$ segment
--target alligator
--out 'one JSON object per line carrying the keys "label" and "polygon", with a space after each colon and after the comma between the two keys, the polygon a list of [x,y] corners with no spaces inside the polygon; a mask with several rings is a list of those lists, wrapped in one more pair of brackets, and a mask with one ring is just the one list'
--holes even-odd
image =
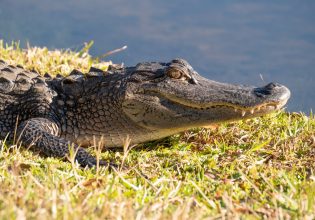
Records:
{"label": "alligator", "polygon": [[193,128],[260,116],[282,108],[290,97],[290,92],[288,88],[277,83],[272,83],[259,87],[221,83],[207,79],[198,74],[186,60],[177,58],[169,62],[144,62],[132,67],[121,67],[112,65],[105,71],[92,67],[86,74],[74,69],[68,76],[51,77],[48,73],[43,76],[36,72],[24,69],[21,65],[14,66],[0,60],[0,139],[7,138],[37,151],[48,157],[66,158],[73,148],[76,153],[74,159],[83,167],[92,167],[98,164],[102,166],[116,166],[106,160],[98,160],[84,148],[99,143],[106,148],[122,146],[128,136],[131,140],[131,144],[141,143],[159,139]]}

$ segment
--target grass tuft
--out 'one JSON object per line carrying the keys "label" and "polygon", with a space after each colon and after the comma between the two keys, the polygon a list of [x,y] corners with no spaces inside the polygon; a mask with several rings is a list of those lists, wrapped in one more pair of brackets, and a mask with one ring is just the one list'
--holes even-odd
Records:
{"label": "grass tuft", "polygon": [[100,63],[98,59],[94,59],[88,54],[89,48],[93,45],[93,41],[84,44],[84,47],[80,51],[62,50],[49,50],[45,47],[42,48],[38,47],[30,47],[29,45],[27,49],[21,49],[19,42],[13,42],[9,44],[0,39],[0,58],[13,65],[21,65],[25,68],[30,70],[34,70],[38,72],[43,75],[47,72],[53,76],[60,74],[64,76],[69,74],[73,69],[77,69],[83,72],[88,72],[91,66],[104,70],[107,70],[108,66],[113,63],[109,62],[101,62]]}
{"label": "grass tuft", "polygon": [[[79,169],[76,165],[53,158],[43,158],[36,154],[2,140],[0,144],[0,219],[53,219],[182,219],[221,218],[244,218],[248,219],[265,218],[301,218],[311,219],[315,218],[315,160],[315,119],[313,115],[307,116],[302,113],[288,113],[280,111],[263,117],[220,125],[215,129],[194,129],[159,141],[128,148],[128,139],[124,151],[119,152],[105,151],[100,154],[96,146],[95,153],[104,159],[122,162],[131,169],[110,171],[106,168],[88,169]],[[88,54],[89,44],[80,51],[60,50],[50,51],[46,48],[30,47],[24,50],[20,48],[18,43],[6,44],[0,40],[0,58],[12,64],[19,64],[42,73],[48,72],[54,75],[58,73],[65,75],[75,68],[86,72],[92,65],[105,70],[110,63],[97,61]]]}

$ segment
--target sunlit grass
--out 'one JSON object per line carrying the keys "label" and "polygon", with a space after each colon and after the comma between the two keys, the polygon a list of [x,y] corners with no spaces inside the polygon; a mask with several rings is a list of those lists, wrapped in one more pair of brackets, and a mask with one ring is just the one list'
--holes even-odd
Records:
{"label": "sunlit grass", "polygon": [[[217,218],[225,218],[242,217],[250,219],[261,218],[315,218],[315,176],[314,171],[315,163],[315,120],[313,115],[307,116],[300,113],[288,113],[281,111],[259,118],[221,125],[216,129],[196,129],[173,136],[158,142],[139,145],[130,150],[120,151],[105,151],[100,154],[102,158],[126,164],[127,169],[110,171],[106,168],[94,169],[79,169],[76,164],[52,158],[45,158],[3,140],[0,144],[0,219],[24,218],[37,219],[57,218],[62,219],[144,219],[197,219],[210,217]],[[48,72],[54,75],[58,73],[65,75],[74,68],[78,68],[82,71],[87,71],[91,65],[106,69],[109,63],[99,62],[88,55],[88,45],[81,51],[50,51],[46,48],[30,48],[23,50],[16,44],[6,46],[0,40],[0,58],[12,64],[20,64],[29,69],[34,69],[42,73]],[[91,147],[91,152],[96,151]]]}
{"label": "sunlit grass", "polygon": [[42,74],[48,73],[54,76],[58,74],[65,75],[69,74],[74,68],[84,72],[87,72],[91,66],[102,69],[103,70],[107,70],[108,65],[112,62],[100,62],[96,59],[92,59],[92,58],[88,53],[89,48],[93,45],[93,41],[84,44],[83,48],[79,51],[63,50],[48,50],[45,46],[44,48],[36,47],[32,47],[28,46],[27,50],[21,49],[18,42],[13,42],[9,44],[0,39],[0,58],[13,65],[19,64],[28,69],[37,71]]}

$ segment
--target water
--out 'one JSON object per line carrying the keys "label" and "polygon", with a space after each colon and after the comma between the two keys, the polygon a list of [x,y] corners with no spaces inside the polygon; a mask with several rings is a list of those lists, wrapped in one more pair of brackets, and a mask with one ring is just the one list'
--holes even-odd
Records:
{"label": "water", "polygon": [[115,0],[108,1],[98,0],[61,0],[47,1],[25,0],[21,1],[7,0],[0,0],[0,38],[7,41],[20,40],[23,45],[27,41],[36,46],[46,46],[51,49],[60,48],[77,48],[84,43],[94,39],[95,43],[91,51],[92,55],[98,56],[110,50],[128,45],[128,50],[109,57],[113,62],[133,65],[141,61],[167,61],[175,57],[182,57],[188,60],[199,73],[209,78],[220,81],[245,84],[262,85],[271,81],[279,82],[288,86],[293,94],[286,108],[290,111],[299,111],[310,112],[315,106],[315,1],[310,0],[262,1],[225,1],[197,0],[193,1],[181,0],[166,1],[138,0],[129,1]]}

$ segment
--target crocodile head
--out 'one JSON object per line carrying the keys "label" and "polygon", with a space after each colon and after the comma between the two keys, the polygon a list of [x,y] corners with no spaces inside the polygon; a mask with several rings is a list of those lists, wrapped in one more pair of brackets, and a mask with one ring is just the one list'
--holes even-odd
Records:
{"label": "crocodile head", "polygon": [[215,124],[222,122],[231,121],[260,116],[271,112],[281,108],[285,105],[290,96],[290,90],[282,85],[275,83],[270,83],[262,87],[257,87],[222,83],[206,79],[200,75],[183,59],[176,59],[168,63],[143,63],[139,64],[134,68],[127,83],[126,94],[123,103],[123,110],[128,117],[136,123],[141,126],[151,130],[166,129],[174,129],[178,131],[190,128]]}

